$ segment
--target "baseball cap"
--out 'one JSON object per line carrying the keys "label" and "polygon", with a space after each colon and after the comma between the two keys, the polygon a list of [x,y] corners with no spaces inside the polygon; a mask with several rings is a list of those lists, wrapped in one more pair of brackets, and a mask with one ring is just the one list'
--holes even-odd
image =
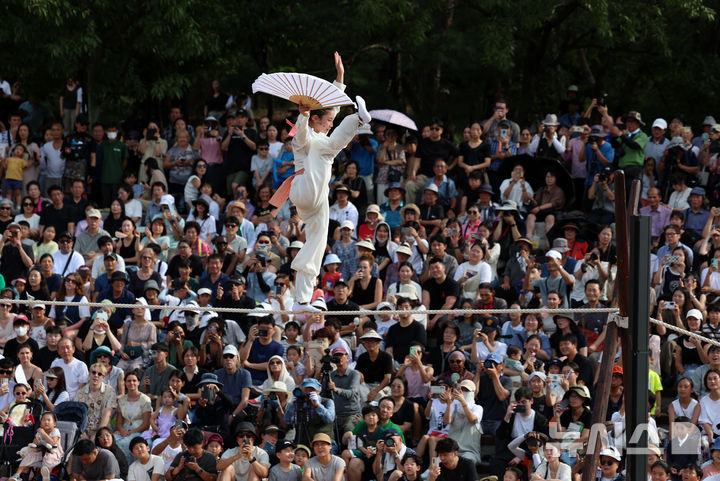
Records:
{"label": "baseball cap", "polygon": [[229,345],[226,345],[222,352],[223,356],[227,354],[232,354],[232,355],[237,357],[238,356],[238,352],[237,347],[231,344],[227,344]]}
{"label": "baseball cap", "polygon": [[317,379],[313,378],[308,378],[304,379],[301,385],[302,388],[310,387],[318,391],[322,390],[321,389],[321,385],[319,381]]}
{"label": "baseball cap", "polygon": [[346,228],[353,230],[355,229],[354,223],[353,222],[349,220],[345,220],[340,224],[341,229]]}
{"label": "baseball cap", "polygon": [[282,440],[277,443],[275,449],[276,452],[279,452],[287,448],[291,448],[294,450],[296,447],[295,443],[289,440]]}
{"label": "baseball cap", "polygon": [[686,319],[690,317],[693,317],[700,320],[701,321],[704,319],[701,311],[697,309],[690,309],[686,315]]}
{"label": "baseball cap", "polygon": [[341,346],[337,346],[339,347],[335,347],[331,352],[331,354],[348,354],[347,350],[343,347]]}
{"label": "baseball cap", "polygon": [[500,364],[503,363],[503,357],[499,353],[493,352],[494,353],[489,353],[486,359],[487,360],[491,361],[496,364]]}
{"label": "baseball cap", "polygon": [[657,127],[661,129],[667,129],[667,123],[664,119],[660,118],[657,119],[653,121],[652,127]]}
{"label": "baseball cap", "polygon": [[101,218],[101,214],[98,209],[92,208],[87,211],[86,216],[88,218],[96,218],[100,219]]}
{"label": "baseball cap", "polygon": [[544,382],[546,382],[547,378],[546,374],[540,371],[536,371],[532,373],[531,373],[528,378],[528,383],[534,378],[538,378],[542,380]]}
{"label": "baseball cap", "polygon": [[547,257],[549,257],[559,260],[563,259],[562,258],[562,254],[559,252],[553,249],[550,249],[546,254]]}
{"label": "baseball cap", "polygon": [[202,294],[212,295],[212,293],[211,289],[207,288],[201,288],[197,291],[197,295],[204,295]]}
{"label": "baseball cap", "polygon": [[697,186],[695,187],[693,187],[690,193],[690,195],[698,195],[705,196],[706,194],[705,188]]}

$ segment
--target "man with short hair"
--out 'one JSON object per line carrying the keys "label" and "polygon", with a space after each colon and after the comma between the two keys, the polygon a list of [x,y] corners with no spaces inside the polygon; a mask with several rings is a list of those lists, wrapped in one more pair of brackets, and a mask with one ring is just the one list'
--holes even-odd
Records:
{"label": "man with short hair", "polygon": [[165,184],[159,181],[153,183],[151,187],[151,193],[152,201],[146,207],[146,211],[145,222],[147,229],[151,229],[151,224],[154,218],[158,215],[163,215],[163,198],[167,193],[167,188]]}
{"label": "man with short hair", "polygon": [[[110,276],[110,287],[100,293],[95,302],[100,302],[108,298],[114,304],[134,304],[136,299],[134,294],[127,289],[128,281],[127,273],[116,271]],[[112,331],[116,331],[122,327],[126,318],[131,314],[130,308],[116,308],[114,313],[110,315],[109,322]]]}
{"label": "man with short hair", "polygon": [[149,446],[146,440],[141,436],[136,436],[131,441],[129,447],[132,454],[136,460],[129,467],[127,481],[160,481],[164,476],[165,472],[163,459],[159,456],[151,454]]}
{"label": "man with short hair", "polygon": [[218,475],[217,462],[215,456],[203,449],[203,435],[201,429],[193,428],[187,431],[183,437],[183,442],[185,450],[176,455],[165,475],[167,481],[204,481],[217,481]]}
{"label": "man with short hair", "polygon": [[80,267],[85,265],[85,260],[81,254],[73,250],[74,239],[71,233],[66,231],[62,231],[57,237],[59,250],[52,254],[53,262],[53,273],[63,277],[68,274],[76,272]]}
{"label": "man with short hair", "polygon": [[[333,289],[334,298],[327,303],[327,307],[329,311],[337,311],[350,312],[359,311],[360,309],[356,303],[349,299],[349,288],[345,279],[341,278],[336,280]],[[351,316],[348,315],[339,317],[342,325],[340,331],[340,336],[349,336],[355,331],[356,327]]]}
{"label": "man with short hair", "polygon": [[51,363],[51,367],[60,367],[63,369],[65,376],[66,390],[70,399],[74,399],[75,395],[87,382],[89,378],[89,372],[86,364],[78,359],[73,357],[75,350],[72,340],[64,337],[58,344],[58,351],[60,358],[55,360]]}
{"label": "man with short hair", "polygon": [[670,226],[666,226],[664,232],[665,240],[665,244],[658,249],[656,253],[658,260],[662,260],[666,255],[671,255],[674,250],[679,247],[682,247],[686,253],[691,264],[693,261],[693,250],[688,246],[681,242],[682,228],[676,225],[671,222]]}
{"label": "man with short hair", "polygon": [[390,428],[385,430],[382,438],[376,442],[377,452],[373,461],[373,470],[377,480],[388,480],[394,471],[401,470],[402,460],[406,454],[415,454],[415,451],[404,445],[404,439],[400,430],[395,428]]}
{"label": "man with short hair", "polygon": [[436,185],[439,197],[438,202],[443,208],[449,217],[455,217],[456,210],[458,206],[457,202],[459,195],[454,180],[447,177],[448,166],[444,159],[438,159],[434,162],[433,169],[434,176],[427,182],[425,189],[432,183]]}
{"label": "man with short hair", "polygon": [[[51,140],[45,143],[41,148],[40,175],[44,177],[44,188],[46,193],[51,194],[50,187],[58,187],[62,199],[62,190],[61,185],[66,163],[62,153],[62,148],[64,143],[63,136],[63,125],[59,122],[53,122],[50,129]],[[56,228],[56,233],[65,230],[71,230],[69,226],[65,226],[60,229]],[[43,209],[43,214],[45,213],[45,209]],[[12,142],[7,143],[12,144]]]}
{"label": "man with short hair", "polygon": [[[108,272],[105,265],[105,260],[109,254],[114,254],[113,258],[116,262],[116,266],[114,270],[125,272],[125,262],[123,258],[114,253],[114,244],[111,236],[109,234],[105,236],[100,236],[97,240],[97,247],[99,251],[94,260],[91,267],[91,277],[97,280],[102,275]],[[96,291],[101,290],[96,285]],[[108,277],[111,272],[109,272]]]}
{"label": "man with short hair", "polygon": [[31,247],[23,244],[23,235],[19,225],[13,222],[9,224],[3,233],[0,243],[0,273],[7,282],[20,278],[27,279],[28,273],[34,262],[34,255]]}
{"label": "man with short hair", "polygon": [[[62,329],[58,326],[53,325],[45,327],[46,335],[45,339],[46,345],[39,350],[37,357],[33,357],[33,362],[45,372],[50,368],[53,361],[59,358],[58,347],[59,343],[62,338]],[[36,306],[34,303],[33,308],[33,314],[36,310]]]}
{"label": "man with short hair", "polygon": [[410,346],[418,342],[423,346],[427,346],[427,334],[425,328],[417,321],[413,317],[413,311],[411,299],[404,297],[396,297],[396,309],[403,311],[398,317],[398,322],[390,327],[385,336],[385,351],[393,356],[394,360],[401,364],[405,362],[406,357],[410,354]]}
{"label": "man with short hair", "polygon": [[215,371],[219,381],[223,383],[223,392],[229,396],[236,407],[233,414],[238,414],[245,409],[248,403],[250,388],[252,384],[251,374],[245,369],[238,366],[238,349],[233,345],[227,344],[223,350],[223,368],[219,369]]}
{"label": "man with short hair", "polygon": [[331,454],[331,450],[332,446],[330,437],[326,434],[322,433],[318,433],[313,437],[310,445],[316,455],[310,459],[304,464],[303,481],[342,481],[344,477],[346,465],[345,461],[340,457]]}
{"label": "man with short hair", "polygon": [[442,121],[436,118],[431,121],[430,126],[430,135],[426,138],[420,139],[417,149],[409,160],[409,174],[406,180],[405,186],[406,190],[406,203],[413,203],[417,202],[420,192],[426,185],[429,179],[434,175],[433,167],[438,159],[442,159],[449,166],[458,154],[457,147],[451,142],[443,137],[443,131],[444,125]]}
{"label": "man with short hair", "polygon": [[[445,266],[440,258],[434,257],[429,261],[428,270],[431,278],[423,283],[422,302],[426,309],[431,310],[445,310],[452,309],[456,302],[459,290],[458,284],[450,277],[445,272]],[[437,314],[428,320],[427,331],[431,331],[435,328],[436,323],[446,316]]]}
{"label": "man with short hair", "polygon": [[640,215],[647,215],[651,217],[651,235],[654,243],[660,237],[665,226],[669,225],[670,216],[673,210],[661,203],[661,191],[656,187],[651,187],[647,193],[648,205],[640,209]]}
{"label": "man with short hair", "polygon": [[[585,336],[588,344],[588,351],[591,352],[599,351],[604,337],[603,333],[607,323],[608,312],[599,312],[597,313],[588,312],[576,314],[573,322],[577,324],[581,331]],[[595,279],[591,279],[585,282],[585,295],[587,302],[580,307],[584,309],[600,309],[608,307],[600,299],[602,292],[600,280]]]}
{"label": "man with short hair", "polygon": [[594,369],[588,358],[580,354],[578,350],[578,341],[577,337],[573,332],[563,334],[559,342],[559,351],[560,355],[566,357],[566,364],[572,362],[578,365],[579,369],[577,382],[589,388],[593,386],[594,382]]}
{"label": "man with short hair", "polygon": [[226,188],[228,193],[232,192],[232,184],[243,185],[247,185],[250,180],[251,160],[257,149],[256,143],[259,139],[257,132],[248,126],[249,116],[248,112],[241,108],[236,111],[236,116],[230,119],[227,130],[221,144],[221,149],[226,155],[225,165],[227,169],[226,173],[227,177]]}
{"label": "man with short hair", "polygon": [[649,138],[645,148],[644,159],[652,158],[655,162],[655,166],[657,167],[663,159],[666,150],[670,141],[665,136],[667,126],[667,122],[661,118],[657,118],[653,123],[651,129],[651,138]]}
{"label": "man with short hair", "polygon": [[348,351],[343,347],[336,347],[330,352],[334,356],[338,356],[339,361],[336,364],[336,369],[330,373],[330,379],[328,382],[328,389],[334,393],[334,397],[338,429],[341,434],[351,431],[354,426],[362,420],[361,412],[362,402],[359,391],[361,380],[360,373],[349,367],[349,363],[351,359]]}
{"label": "man with short hair", "polygon": [[520,128],[518,124],[508,119],[507,116],[509,109],[508,103],[503,99],[499,99],[494,103],[493,115],[482,123],[482,131],[487,142],[495,141],[500,136],[499,133],[500,124],[506,122],[510,131],[508,136],[513,142],[517,144],[520,138]]}
{"label": "man with short hair", "polygon": [[512,387],[512,380],[503,374],[504,364],[503,358],[499,353],[489,353],[483,364],[483,368],[478,370],[475,377],[478,387],[476,400],[478,405],[482,406],[483,410],[483,417],[481,421],[482,430],[486,433],[494,433],[500,425],[508,405]]}
{"label": "man with short hair", "polygon": [[235,429],[235,438],[237,446],[225,451],[218,462],[217,467],[220,474],[218,481],[247,481],[251,479],[262,479],[268,476],[270,461],[268,453],[260,447],[255,445],[258,439],[255,427],[249,422],[243,421],[238,423]]}
{"label": "man with short hair", "polygon": [[248,340],[243,346],[240,355],[241,363],[250,373],[252,380],[254,386],[260,386],[268,377],[267,371],[269,359],[274,356],[284,356],[284,350],[283,345],[273,339],[275,329],[274,318],[268,314],[259,318],[258,323],[250,329]]}
{"label": "man with short hair", "polygon": [[101,213],[96,209],[93,208],[88,210],[86,217],[88,227],[77,236],[73,249],[83,255],[88,266],[93,266],[94,261],[98,255],[96,249],[98,245],[98,241],[103,237],[110,237],[109,233],[100,227]]}
{"label": "man with short hair", "polygon": [[[532,269],[527,269],[525,277],[523,281],[523,290],[529,290],[533,287],[540,289],[543,305],[547,304],[547,296],[550,291],[555,291],[563,293],[563,307],[567,308],[567,302],[566,297],[568,286],[573,286],[575,283],[575,277],[566,271],[561,263],[562,258],[562,254],[552,249],[546,253],[546,260],[545,264],[549,272],[548,276],[540,278],[530,282],[530,276]],[[543,267],[535,263],[536,267],[540,268]]]}
{"label": "man with short hair", "polygon": [[350,200],[350,189],[345,185],[341,184],[334,189],[336,202],[330,206],[329,216],[331,220],[334,220],[341,224],[345,221],[349,221],[352,222],[354,231],[357,231],[359,214],[355,205]]}
{"label": "man with short hair", "polygon": [[[710,391],[707,387],[704,382],[705,377],[708,371],[713,370],[720,370],[720,347],[710,343],[708,350],[709,363],[702,365],[695,369],[691,375],[691,379],[696,393],[701,398],[710,393]],[[720,312],[718,312],[717,306],[711,304],[709,308],[715,307],[713,315],[717,318],[720,317]],[[710,316],[710,312],[708,312],[708,319]]]}
{"label": "man with short hair", "polygon": [[120,469],[115,455],[109,451],[103,448],[98,448],[90,439],[82,439],[73,447],[73,460],[70,477],[70,481],[106,481],[120,478]]}
{"label": "man with short hair", "polygon": [[451,438],[447,437],[438,441],[436,447],[436,452],[440,460],[440,465],[431,465],[429,469],[429,477],[430,481],[474,481],[479,478],[476,473],[475,466],[472,461],[459,456],[458,452],[459,448],[457,442]]}
{"label": "man with short hair", "polygon": [[62,189],[57,185],[51,185],[48,189],[49,196],[51,200],[52,204],[46,208],[43,208],[40,218],[40,232],[41,238],[46,226],[54,225],[57,239],[57,234],[67,231],[73,234],[75,229],[74,214],[73,209],[69,206],[64,204],[64,199]]}
{"label": "man with short hair", "polygon": [[[430,237],[430,249],[433,256],[442,260],[442,261],[445,266],[445,272],[448,277],[454,278],[458,265],[457,259],[453,256],[447,253],[448,242],[448,238],[440,234]],[[419,281],[423,282],[428,280],[430,276],[428,268],[421,276]]]}
{"label": "man with short hair", "polygon": [[364,382],[363,387],[369,391],[366,398],[368,402],[373,401],[381,392],[385,393],[390,383],[393,371],[393,357],[388,353],[380,350],[380,345],[382,338],[375,330],[371,330],[359,337],[359,340],[367,351],[358,356],[355,369],[363,375]]}
{"label": "man with short hair", "polygon": [[218,287],[223,285],[230,279],[229,276],[222,272],[222,266],[223,260],[222,256],[216,253],[209,256],[207,262],[207,266],[205,274],[200,278],[200,288],[207,288],[211,290],[211,303],[216,299]]}
{"label": "man with short hair", "polygon": [[149,367],[143,372],[142,381],[143,385],[141,391],[153,400],[161,396],[163,390],[167,388],[171,374],[177,369],[167,362],[169,351],[168,344],[164,343],[156,343],[151,346],[151,349],[155,354],[153,358],[154,364]]}

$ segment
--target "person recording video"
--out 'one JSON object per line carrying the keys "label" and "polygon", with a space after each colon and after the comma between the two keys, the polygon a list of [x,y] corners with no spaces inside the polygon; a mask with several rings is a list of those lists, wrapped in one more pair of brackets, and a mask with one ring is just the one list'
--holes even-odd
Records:
{"label": "person recording video", "polygon": [[300,387],[296,388],[285,412],[285,424],[296,426],[295,444],[309,445],[314,436],[321,433],[328,435],[333,441],[335,436],[333,425],[335,418],[335,405],[332,399],[328,399],[320,396],[322,387],[319,381],[313,378],[308,378],[303,381]]}

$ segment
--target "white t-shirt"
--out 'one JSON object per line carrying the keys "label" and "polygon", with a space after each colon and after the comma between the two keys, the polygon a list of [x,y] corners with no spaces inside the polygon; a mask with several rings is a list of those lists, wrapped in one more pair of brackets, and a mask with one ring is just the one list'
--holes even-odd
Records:
{"label": "white t-shirt", "polygon": [[343,221],[348,220],[352,222],[356,229],[353,232],[353,238],[357,238],[357,232],[358,220],[359,216],[357,208],[351,203],[353,202],[348,202],[346,206],[342,208],[335,202],[330,208],[330,219],[335,220],[339,223],[342,224]]}
{"label": "white t-shirt", "polygon": [[65,168],[65,161],[61,156],[61,148],[55,149],[52,141],[51,141],[44,144],[41,150],[40,172],[45,174],[47,177],[56,179],[58,178],[62,178]]}
{"label": "white t-shirt", "polygon": [[[504,195],[505,191],[510,185],[512,179],[505,179],[501,184],[499,192],[500,192],[502,201],[511,200],[515,201],[517,204],[519,209],[524,210],[523,206],[522,197],[523,192],[522,191],[523,188],[521,182],[514,184],[509,194],[511,194],[507,197]],[[529,182],[525,181],[525,187],[526,193],[533,197],[534,197],[534,192]]]}
{"label": "white t-shirt", "polygon": [[136,217],[142,220],[142,204],[136,199],[132,199],[127,203],[125,205],[125,213],[127,217],[134,218]]}
{"label": "white t-shirt", "polygon": [[698,425],[709,423],[716,435],[720,434],[720,429],[717,428],[717,424],[720,423],[720,399],[716,401],[712,401],[709,394],[702,397],[700,401],[701,410],[698,422]]}
{"label": "white t-shirt", "polygon": [[194,216],[194,211],[188,215],[186,222],[195,221],[200,225],[200,231],[198,237],[202,240],[207,242],[211,242],[214,238],[217,231],[216,220],[212,215],[208,215],[205,219],[196,219]]}
{"label": "white t-shirt", "polygon": [[146,464],[142,464],[138,459],[129,466],[127,481],[151,481],[152,475],[157,474],[164,476],[165,472],[163,459],[159,456],[150,454],[150,458]]}
{"label": "white t-shirt", "polygon": [[[91,275],[93,279],[97,279],[101,275],[106,273],[104,262],[104,255],[99,255],[94,259],[93,264],[91,270]],[[117,255],[117,260],[118,264],[116,268],[117,271],[125,272],[125,262],[123,257]]]}
{"label": "white t-shirt", "polygon": [[171,464],[175,457],[183,451],[182,444],[179,444],[175,449],[168,444],[159,456],[162,460],[164,465],[164,473],[170,468]]}
{"label": "white t-shirt", "polygon": [[30,229],[35,229],[35,230],[39,229],[40,215],[34,214],[29,218],[25,217],[23,214],[19,214],[14,218],[14,222],[19,223],[17,222],[24,221],[28,222]]}
{"label": "white t-shirt", "polygon": [[[63,276],[77,271],[81,266],[85,265],[85,261],[83,257],[79,252],[73,251],[64,255],[60,249],[51,255],[54,262],[53,273]],[[72,256],[68,262],[68,257]]]}
{"label": "white t-shirt", "polygon": [[57,358],[52,362],[51,367],[61,367],[64,372],[67,392],[70,399],[74,399],[76,394],[82,385],[86,384],[89,378],[89,372],[86,364],[83,362],[75,358],[68,364],[61,358]]}
{"label": "white t-shirt", "polygon": [[[247,481],[251,466],[246,458],[240,458],[233,462],[232,465],[235,471],[235,481]],[[266,451],[256,446],[253,446],[252,456],[256,458],[257,462],[269,468],[270,467],[269,456]],[[222,454],[221,459],[227,459],[236,456],[239,450],[239,446],[226,451]],[[314,481],[318,480],[313,476]]]}
{"label": "white t-shirt", "polygon": [[457,282],[464,276],[466,272],[470,274],[468,278],[472,278],[476,276],[480,276],[480,283],[491,282],[492,280],[492,269],[488,263],[481,261],[476,265],[471,265],[469,261],[467,261],[459,265],[455,272],[454,281]]}
{"label": "white t-shirt", "polygon": [[[485,343],[481,342],[477,342],[477,348],[478,362],[483,361],[488,357],[489,351]],[[495,352],[499,354],[504,358],[506,355],[508,346],[504,342],[496,341],[494,348]]]}

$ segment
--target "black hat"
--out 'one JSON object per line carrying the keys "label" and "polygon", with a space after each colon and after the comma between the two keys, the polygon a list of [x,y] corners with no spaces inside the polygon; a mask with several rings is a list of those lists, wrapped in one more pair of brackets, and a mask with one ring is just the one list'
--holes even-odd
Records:
{"label": "black hat", "polygon": [[251,433],[257,441],[257,435],[255,427],[252,423],[245,421],[239,422],[235,428],[234,433],[236,437],[240,434],[244,432]]}
{"label": "black hat", "polygon": [[57,238],[58,240],[63,238],[74,239],[73,235],[67,231],[63,231]]}
{"label": "black hat", "polygon": [[295,449],[296,447],[295,443],[291,441],[286,439],[278,442],[275,448],[275,453],[282,451],[282,450],[287,448],[291,448]]}
{"label": "black hat", "polygon": [[482,325],[482,330],[485,332],[493,330],[499,331],[500,327],[500,323],[497,317],[489,316],[481,321]]}
{"label": "black hat", "polygon": [[128,282],[127,274],[124,272],[120,271],[116,271],[111,274],[110,283],[111,281],[111,283],[117,280],[121,280],[127,284]]}
{"label": "black hat", "polygon": [[339,285],[345,285],[346,287],[349,286],[349,285],[345,279],[341,277],[334,282],[334,287],[336,287]]}

